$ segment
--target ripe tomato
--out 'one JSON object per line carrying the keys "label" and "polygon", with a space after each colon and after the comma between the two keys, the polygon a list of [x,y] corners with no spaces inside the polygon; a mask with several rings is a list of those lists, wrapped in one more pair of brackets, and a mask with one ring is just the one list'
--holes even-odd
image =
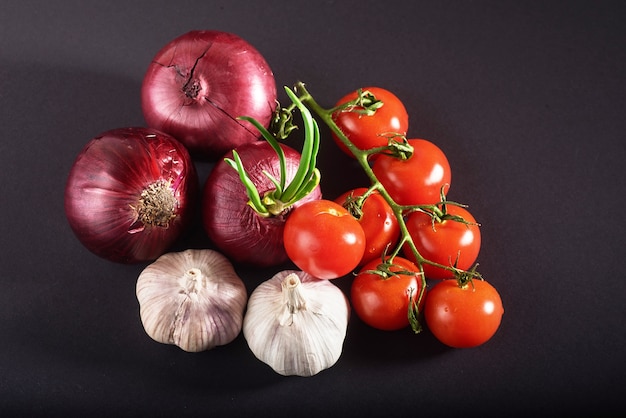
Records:
{"label": "ripe tomato", "polygon": [[[407,217],[406,222],[407,229],[418,251],[426,259],[443,265],[452,266],[456,261],[456,267],[465,270],[469,270],[475,262],[479,254],[481,243],[481,233],[475,219],[468,210],[462,207],[448,204],[446,208],[447,215],[460,216],[470,224],[467,224],[450,219],[435,223],[433,228],[432,217],[422,212],[413,212]],[[445,279],[454,277],[453,272],[423,262],[423,269],[426,276],[431,279]],[[403,248],[403,254],[412,261],[417,262],[414,255],[407,244]]]}
{"label": "ripe tomato", "polygon": [[322,199],[307,202],[295,208],[289,213],[284,226],[283,236],[286,253],[293,263],[304,272],[321,279],[332,279],[344,276],[356,268],[363,255],[365,248],[365,234],[359,222],[342,206],[332,201]]}
{"label": "ripe tomato", "polygon": [[446,345],[457,348],[464,348],[475,347],[488,341],[496,332],[500,325],[504,310],[501,298],[497,290],[486,281],[475,279],[460,287],[456,279],[440,281],[430,289],[426,297],[424,312],[424,317],[427,326],[436,338]]}
{"label": "ripe tomato", "polygon": [[[382,330],[397,330],[409,326],[409,310],[417,301],[422,284],[419,267],[407,259],[395,256],[389,271],[396,274],[386,277],[367,271],[376,270],[381,262],[380,260],[373,260],[363,266],[353,280],[351,287],[351,300],[352,306],[358,317],[369,326]],[[420,303],[420,311],[424,304],[425,296]]]}
{"label": "ripe tomato", "polygon": [[439,202],[442,186],[449,186],[451,181],[451,169],[447,158],[443,151],[433,143],[424,139],[409,139],[408,143],[413,146],[414,150],[413,154],[409,159],[403,160],[387,155],[381,155],[377,157],[372,167],[373,172],[395,202],[401,205],[415,205],[434,204]]}
{"label": "ripe tomato", "polygon": [[358,220],[364,230],[366,242],[365,250],[359,265],[362,265],[373,259],[380,259],[387,247],[393,249],[399,238],[400,234],[400,230],[398,222],[393,210],[382,196],[377,192],[371,193],[360,205],[355,199],[362,196],[368,189],[363,187],[350,190],[337,197],[334,201],[343,206]]}
{"label": "ripe tomato", "polygon": [[[384,104],[372,115],[365,115],[357,111],[364,108],[355,107],[353,111],[339,110],[333,113],[333,120],[341,130],[358,149],[364,150],[387,145],[388,139],[385,135],[392,134],[406,135],[409,117],[405,107],[398,97],[388,90],[378,87],[364,87],[361,91],[368,91]],[[359,94],[357,90],[346,95],[337,102],[336,106],[344,104],[357,98]],[[349,156],[353,156],[350,151],[333,132],[333,138],[340,148]]]}

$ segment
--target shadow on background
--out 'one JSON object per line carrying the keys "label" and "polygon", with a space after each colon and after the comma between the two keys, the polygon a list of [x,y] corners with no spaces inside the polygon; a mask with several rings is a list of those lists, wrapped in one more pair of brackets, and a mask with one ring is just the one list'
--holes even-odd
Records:
{"label": "shadow on background", "polygon": [[[0,392],[4,395],[1,404],[7,411],[43,413],[73,409],[67,405],[97,403],[105,391],[127,392],[130,397],[106,406],[106,410],[127,412],[154,399],[155,393],[170,393],[177,401],[169,404],[172,409],[203,393],[219,396],[237,391],[280,385],[296,390],[292,383],[303,380],[283,378],[255,358],[241,335],[231,344],[202,353],[186,353],[176,347],[156,343],[146,335],[140,322],[135,292],[136,278],[145,265],[119,265],[98,258],[82,247],[67,225],[63,204],[64,185],[71,165],[83,146],[94,136],[108,129],[143,125],[139,99],[140,81],[72,68],[50,68],[15,62],[0,66],[1,125],[3,130],[0,152],[2,156],[0,192],[8,219],[2,220],[0,238],[4,253],[1,261],[0,332],[5,342],[0,349]],[[317,380],[334,379],[338,372],[373,367],[382,368],[417,362],[446,350],[428,334],[415,336],[408,330],[383,335],[359,322],[353,314],[342,356],[334,367],[318,375]],[[236,266],[250,291],[285,266],[263,271],[245,266]],[[201,228],[199,219],[175,249],[211,247]],[[355,164],[345,156],[338,153],[328,144],[322,152],[323,172]],[[325,180],[329,199],[347,187],[358,186],[359,177],[351,177],[356,183],[346,185]],[[201,185],[211,167],[202,161],[199,168]],[[344,292],[349,291],[350,277],[336,281]],[[380,355],[392,346],[394,355]],[[162,411],[163,406],[156,402],[155,409]]]}

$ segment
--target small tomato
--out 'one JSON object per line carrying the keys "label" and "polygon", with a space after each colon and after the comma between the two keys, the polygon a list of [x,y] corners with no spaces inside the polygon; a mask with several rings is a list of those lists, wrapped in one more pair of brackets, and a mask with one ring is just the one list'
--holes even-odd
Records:
{"label": "small tomato", "polygon": [[[405,328],[410,324],[409,313],[414,308],[422,286],[421,271],[415,264],[405,258],[395,257],[388,269],[389,275],[378,269],[382,260],[373,260],[362,267],[354,279],[351,286],[351,302],[354,310],[359,318],[368,325],[377,329],[390,331]],[[419,305],[423,305],[425,299],[423,296]]]}
{"label": "small tomato", "polygon": [[342,206],[332,201],[321,199],[304,203],[290,212],[285,223],[283,234],[285,249],[288,256],[294,264],[304,272],[321,279],[332,279],[344,276],[356,268],[362,257],[365,249],[365,235],[363,229],[357,220]]}
{"label": "small tomato", "polygon": [[429,290],[425,301],[424,316],[427,326],[436,338],[446,345],[457,348],[467,348],[479,346],[489,340],[499,328],[504,311],[501,298],[496,289],[486,281],[475,279],[461,286],[455,279],[440,281]]}
{"label": "small tomato", "polygon": [[371,260],[376,259],[380,259],[384,251],[388,248],[393,249],[400,236],[400,230],[398,222],[393,210],[382,196],[378,192],[374,192],[368,196],[363,200],[358,200],[367,190],[367,188],[356,188],[342,194],[333,201],[345,207],[359,222],[364,230],[366,241],[365,251],[359,265],[362,265]]}

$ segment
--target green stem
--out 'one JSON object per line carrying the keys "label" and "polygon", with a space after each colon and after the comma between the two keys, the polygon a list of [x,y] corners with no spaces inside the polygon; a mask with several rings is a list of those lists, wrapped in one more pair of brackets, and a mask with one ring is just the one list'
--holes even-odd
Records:
{"label": "green stem", "polygon": [[230,159],[225,159],[226,163],[236,170],[238,171],[240,179],[246,188],[248,193],[249,199],[248,204],[262,216],[269,216],[269,212],[263,203],[256,187],[246,174],[241,160],[236,150],[233,150],[233,156],[234,160]]}
{"label": "green stem", "polygon": [[281,194],[283,189],[284,191],[286,179],[284,173],[286,173],[286,161],[284,153],[279,143],[276,139],[260,122],[253,118],[247,116],[243,116],[239,118],[239,119],[248,121],[254,125],[268,143],[274,150],[278,156],[279,164],[279,168],[281,175],[278,184],[277,189],[279,189]]}
{"label": "green stem", "polygon": [[[261,196],[245,169],[237,152],[233,149],[233,159],[225,158],[225,162],[238,172],[239,176],[247,191],[249,199],[248,204],[261,216],[266,217],[278,215],[314,190],[320,182],[320,173],[316,166],[320,139],[319,126],[308,109],[303,105],[295,94],[290,89],[284,88],[293,103],[288,112],[293,112],[297,107],[300,112],[303,120],[305,137],[299,165],[292,180],[286,185],[287,179],[286,157],[276,137],[254,118],[243,116],[239,118],[253,124],[276,153],[279,161],[280,178],[276,179],[268,172],[263,172],[274,185],[275,189],[268,192]],[[291,122],[291,117],[285,111],[280,116],[283,123]],[[280,131],[279,136],[291,131],[296,128],[291,124],[289,127]]]}
{"label": "green stem", "polygon": [[[401,239],[389,256],[391,260],[398,255],[404,245],[408,245],[420,268],[425,263],[454,272],[455,276],[472,275],[479,275],[474,271],[466,272],[452,266],[440,264],[424,258],[419,252],[408,230],[405,220],[405,214],[410,211],[423,211],[435,216],[442,210],[436,205],[424,205],[406,206],[397,204],[377,178],[368,161],[370,155],[386,151],[391,147],[383,147],[367,150],[361,150],[352,143],[335,123],[332,116],[335,111],[344,107],[340,105],[330,109],[326,109],[319,105],[306,88],[303,82],[297,82],[295,90],[299,97],[301,102],[315,113],[342,142],[348,149],[362,168],[372,184],[370,190],[377,190],[386,201],[392,209],[397,219],[401,234]],[[424,275],[420,274],[421,285],[419,294],[414,308],[416,313],[424,296],[427,283]],[[455,202],[442,202],[449,204]],[[414,330],[419,329],[414,326]]]}
{"label": "green stem", "polygon": [[303,186],[313,175],[316,164],[316,158],[319,148],[319,128],[312,116],[310,112],[290,89],[286,88],[284,89],[293,103],[301,112],[304,125],[304,130],[305,136],[304,143],[301,155],[301,162],[293,179],[290,184],[286,189],[281,197],[284,202],[290,202],[294,197],[298,195],[298,192]]}

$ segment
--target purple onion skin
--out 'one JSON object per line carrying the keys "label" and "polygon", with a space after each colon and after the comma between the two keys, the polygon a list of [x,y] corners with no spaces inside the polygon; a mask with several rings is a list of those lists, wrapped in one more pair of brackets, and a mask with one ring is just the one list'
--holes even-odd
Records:
{"label": "purple onion skin", "polygon": [[[205,231],[214,244],[232,261],[259,267],[269,267],[276,266],[288,261],[288,257],[284,249],[283,238],[284,225],[289,211],[278,216],[263,217],[256,213],[248,204],[249,198],[236,170],[222,160],[214,166],[204,186],[202,198],[202,215]],[[262,196],[268,191],[274,189],[274,185],[262,171],[270,172],[275,178],[280,178],[279,161],[275,152],[266,141],[258,141],[240,146],[236,149],[248,174]],[[294,177],[300,161],[300,153],[281,143],[285,154],[288,184]],[[309,195],[294,204],[291,209],[311,200],[321,199],[322,194],[319,184]],[[224,157],[232,158],[232,151]]]}
{"label": "purple onion skin", "polygon": [[[137,127],[116,129],[105,132],[89,141],[77,157],[70,171],[65,190],[65,210],[70,226],[80,242],[88,249],[97,255],[111,261],[130,264],[154,260],[164,253],[179,237],[191,221],[198,192],[198,181],[197,174],[189,153],[183,145],[171,136],[153,129]],[[160,180],[169,183],[168,189],[175,199],[173,217],[165,225],[147,225],[137,220],[137,209],[141,194],[147,186]]]}
{"label": "purple onion skin", "polygon": [[274,75],[264,57],[250,44],[236,35],[218,31],[191,31],[172,40],[157,53],[147,70],[141,88],[141,103],[145,121],[149,126],[170,134],[182,142],[193,155],[214,160],[240,145],[260,139],[259,131],[246,121],[236,120],[242,116],[253,117],[267,128],[276,107],[277,92]]}

